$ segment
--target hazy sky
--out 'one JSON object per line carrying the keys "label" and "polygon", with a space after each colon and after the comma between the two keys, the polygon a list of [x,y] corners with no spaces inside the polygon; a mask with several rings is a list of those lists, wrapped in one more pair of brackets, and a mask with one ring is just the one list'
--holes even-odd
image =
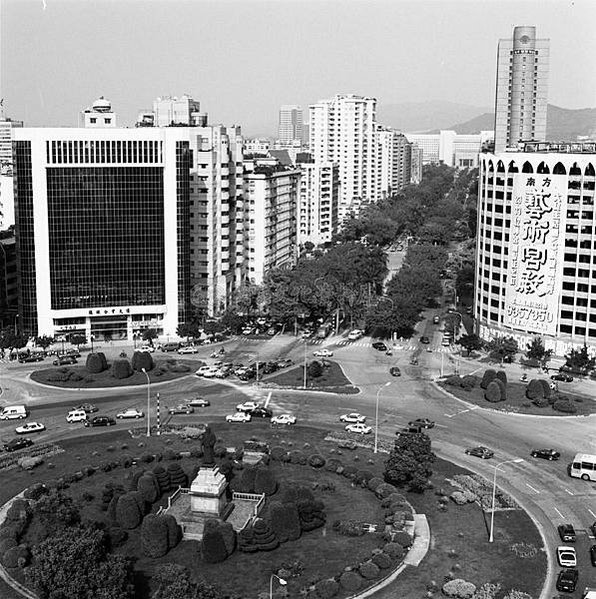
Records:
{"label": "hazy sky", "polygon": [[1,91],[7,116],[24,120],[27,126],[77,126],[78,112],[101,94],[110,99],[123,125],[133,125],[138,109],[150,107],[156,96],[192,94],[213,123],[240,124],[248,134],[274,131],[280,104],[307,104],[337,93],[354,93],[375,96],[381,104],[443,100],[485,107],[493,106],[497,39],[510,36],[515,25],[536,25],[539,36],[551,39],[549,102],[565,108],[596,107],[596,0],[517,1],[485,0],[463,1],[339,0],[335,1],[177,0],[0,0],[1,36]]}

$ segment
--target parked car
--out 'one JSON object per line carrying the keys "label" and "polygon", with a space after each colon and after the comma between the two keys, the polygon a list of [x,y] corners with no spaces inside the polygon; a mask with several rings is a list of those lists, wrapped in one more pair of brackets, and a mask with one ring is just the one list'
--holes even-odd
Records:
{"label": "parked car", "polygon": [[531,451],[531,456],[535,458],[540,458],[550,460],[552,461],[560,459],[560,453],[553,449],[535,449]]}
{"label": "parked car", "polygon": [[576,590],[579,574],[578,570],[575,568],[569,568],[560,571],[557,578],[556,587],[558,591],[569,592],[573,592]]}
{"label": "parked car", "polygon": [[192,407],[206,407],[210,406],[210,401],[207,399],[201,397],[197,397],[188,401],[188,405]]}
{"label": "parked car", "polygon": [[236,406],[236,410],[239,412],[250,412],[260,406],[261,405],[256,402],[252,401],[246,401],[237,405]]}
{"label": "parked car", "polygon": [[595,522],[591,524],[589,528],[593,536],[596,537],[596,520]]}
{"label": "parked car", "polygon": [[288,414],[280,414],[271,418],[271,424],[287,425],[291,425],[296,423],[296,417],[292,415]]}
{"label": "parked car", "polygon": [[488,448],[481,446],[465,449],[466,454],[470,455],[484,459],[489,459],[494,456],[494,452]]}
{"label": "parked car", "polygon": [[341,422],[352,423],[363,423],[366,421],[366,417],[358,413],[347,413],[349,414],[344,414],[339,417]]}
{"label": "parked car", "polygon": [[425,429],[429,429],[434,428],[435,424],[435,422],[427,418],[419,418],[412,421],[408,422],[408,426],[417,426]]}
{"label": "parked car", "polygon": [[90,413],[94,413],[98,411],[98,407],[93,404],[88,403],[84,403],[80,405],[73,408],[73,410],[81,410],[88,414]]}
{"label": "parked car", "polygon": [[31,363],[35,362],[44,361],[43,360],[45,356],[42,354],[32,354],[19,358],[18,362],[21,363]]}
{"label": "parked car", "polygon": [[257,407],[250,411],[249,413],[252,417],[263,418],[271,418],[273,414],[272,410],[268,408],[261,406],[257,406]]}
{"label": "parked car", "polygon": [[417,425],[412,425],[408,424],[408,425],[397,431],[396,432],[396,436],[399,436],[398,437],[403,434],[418,434],[422,432],[422,427]]}
{"label": "parked car", "polygon": [[568,382],[573,382],[574,378],[570,375],[565,373],[560,372],[550,376],[551,380],[555,381]]}
{"label": "parked car", "polygon": [[151,345],[146,344],[141,346],[138,351],[152,353],[156,352],[155,351],[155,347]]}
{"label": "parked car", "polygon": [[189,346],[182,347],[177,350],[177,353],[181,355],[186,354],[195,354],[199,352],[199,348],[198,348],[193,345],[189,345]]}
{"label": "parked car", "polygon": [[331,350],[325,349],[314,351],[313,354],[316,357],[331,357],[333,356],[333,352]]}
{"label": "parked car", "polygon": [[136,408],[130,408],[116,414],[116,419],[138,419],[144,417],[144,413]]}
{"label": "parked car", "polygon": [[596,544],[590,547],[590,558],[592,566],[595,566],[596,568]]}
{"label": "parked car", "polygon": [[61,356],[52,361],[54,366],[59,366],[75,364],[77,363],[77,359],[73,356]]}
{"label": "parked car", "polygon": [[168,407],[168,412],[170,415],[183,414],[190,414],[195,412],[193,406],[188,403],[183,403],[175,406]]}
{"label": "parked car", "polygon": [[397,377],[401,376],[401,372],[399,368],[396,366],[392,366],[389,371],[392,376]]}
{"label": "parked car", "polygon": [[277,360],[277,364],[278,368],[285,368],[293,365],[294,364],[293,360],[292,360],[288,358],[285,359],[281,358]]}
{"label": "parked car", "polygon": [[107,426],[111,426],[117,424],[114,418],[107,416],[96,416],[92,418],[85,421],[84,425],[88,427]]}
{"label": "parked car", "polygon": [[439,324],[440,322],[440,317],[437,315],[436,314],[433,318],[433,323],[435,324]]}
{"label": "parked car", "polygon": [[15,428],[15,434],[19,434],[38,433],[44,431],[46,427],[42,423],[36,422],[29,422]]}
{"label": "parked car", "polygon": [[423,336],[420,338],[420,342],[423,344],[430,344],[430,338],[427,336]]}
{"label": "parked car", "polygon": [[560,537],[562,541],[567,542],[576,542],[576,533],[573,526],[570,524],[562,524],[557,527],[557,529]]}
{"label": "parked car", "polygon": [[359,330],[360,329],[355,329],[348,334],[348,340],[354,341],[360,339],[363,335],[363,331]]}
{"label": "parked car", "polygon": [[230,423],[237,422],[245,423],[246,422],[250,422],[252,418],[250,414],[246,412],[239,411],[233,414],[226,416],[226,421]]}
{"label": "parked car", "polygon": [[565,567],[573,567],[577,566],[577,557],[575,549],[573,547],[565,546],[557,546],[557,559],[560,566]]}
{"label": "parked car", "polygon": [[377,350],[380,351],[387,351],[388,348],[387,348],[386,344],[380,341],[379,341],[372,343],[372,347]]}
{"label": "parked car", "polygon": [[19,437],[21,438],[14,438],[7,443],[4,444],[4,451],[11,452],[16,451],[33,445],[33,441],[29,438],[25,438]]}
{"label": "parked car", "polygon": [[371,433],[372,429],[371,427],[361,422],[359,423],[354,423],[346,425],[345,429],[346,431],[361,434],[367,434]]}

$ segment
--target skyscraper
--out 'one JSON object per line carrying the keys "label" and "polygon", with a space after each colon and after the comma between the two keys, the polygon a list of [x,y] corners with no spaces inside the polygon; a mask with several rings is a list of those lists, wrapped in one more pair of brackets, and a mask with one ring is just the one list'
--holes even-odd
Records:
{"label": "skyscraper", "polygon": [[279,114],[278,135],[280,145],[293,145],[295,144],[302,145],[303,137],[303,116],[302,107],[295,105],[285,105],[280,108]]}
{"label": "skyscraper", "polygon": [[535,26],[519,26],[514,28],[512,39],[501,39],[498,44],[495,113],[495,152],[499,153],[506,148],[515,147],[519,141],[544,141],[546,136],[546,126],[548,91],[549,53],[549,39],[537,39]]}
{"label": "skyscraper", "polygon": [[408,140],[403,133],[390,128],[379,127],[380,161],[380,190],[384,197],[389,197],[396,193],[410,183],[411,175],[411,155],[412,145]]}

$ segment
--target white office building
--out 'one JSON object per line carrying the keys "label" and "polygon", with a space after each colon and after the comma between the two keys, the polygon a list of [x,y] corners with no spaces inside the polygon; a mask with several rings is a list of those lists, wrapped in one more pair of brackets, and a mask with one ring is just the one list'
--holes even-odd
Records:
{"label": "white office building", "polygon": [[478,157],[485,143],[493,138],[493,131],[482,131],[477,134],[459,134],[451,130],[443,130],[436,134],[427,134],[405,133],[407,139],[422,150],[422,158],[423,164],[444,164],[457,168],[474,168],[478,166]]}
{"label": "white office building", "polygon": [[0,230],[4,230],[15,224],[14,213],[13,172],[13,154],[12,147],[13,129],[23,127],[22,121],[16,121],[7,119],[0,115]]}
{"label": "white office building", "polygon": [[159,97],[153,102],[154,126],[158,127],[179,126],[207,126],[207,114],[200,112],[200,102],[195,100],[188,95],[185,94],[179,97],[173,96],[167,96]]}

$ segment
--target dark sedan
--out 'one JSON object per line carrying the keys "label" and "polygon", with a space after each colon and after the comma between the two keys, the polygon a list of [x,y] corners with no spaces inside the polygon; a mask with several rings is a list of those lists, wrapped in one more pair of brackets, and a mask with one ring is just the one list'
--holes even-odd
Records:
{"label": "dark sedan", "polygon": [[209,407],[211,402],[207,399],[200,397],[196,397],[198,398],[193,399],[188,402],[188,405],[192,407]]}
{"label": "dark sedan", "polygon": [[87,403],[85,403],[80,405],[73,408],[73,410],[81,410],[87,413],[87,414],[92,413],[94,413],[98,411],[98,407],[93,404]]}
{"label": "dark sedan", "polygon": [[58,366],[77,364],[77,359],[73,356],[60,356],[53,361],[53,365]]}
{"label": "dark sedan", "polygon": [[596,545],[592,545],[590,548],[590,558],[592,566],[595,566],[596,568]]}
{"label": "dark sedan", "polygon": [[435,422],[427,418],[419,418],[410,422],[409,421],[408,426],[414,426],[423,428],[428,429],[434,428],[435,424]]}
{"label": "dark sedan", "polygon": [[12,452],[33,445],[33,441],[28,438],[15,438],[10,441],[4,445],[4,450],[8,452]]}
{"label": "dark sedan", "polygon": [[552,461],[560,459],[560,453],[553,449],[535,449],[531,451],[531,456],[537,458],[547,459]]}
{"label": "dark sedan", "polygon": [[399,368],[396,366],[392,367],[391,367],[389,371],[392,376],[397,377],[401,376],[401,372]]}
{"label": "dark sedan", "polygon": [[249,411],[249,414],[254,418],[271,418],[273,414],[271,409],[265,407],[259,406]]}
{"label": "dark sedan", "polygon": [[379,342],[374,342],[372,345],[373,348],[379,351],[387,351],[388,348],[387,347],[385,343],[378,341]]}
{"label": "dark sedan", "polygon": [[18,360],[20,364],[21,363],[29,363],[43,361],[44,357],[42,354],[33,354],[31,355],[22,357]]}
{"label": "dark sedan", "polygon": [[430,338],[426,336],[422,336],[420,339],[420,342],[423,344],[430,344]]}
{"label": "dark sedan", "polygon": [[107,416],[96,416],[91,419],[84,422],[84,425],[88,427],[107,426],[111,426],[116,424],[116,420],[114,418]]}
{"label": "dark sedan", "polygon": [[465,449],[465,454],[470,455],[484,459],[489,459],[494,456],[494,452],[488,448],[481,446]]}
{"label": "dark sedan", "polygon": [[570,375],[565,373],[558,373],[550,376],[551,380],[555,381],[566,382],[573,382],[574,378]]}

